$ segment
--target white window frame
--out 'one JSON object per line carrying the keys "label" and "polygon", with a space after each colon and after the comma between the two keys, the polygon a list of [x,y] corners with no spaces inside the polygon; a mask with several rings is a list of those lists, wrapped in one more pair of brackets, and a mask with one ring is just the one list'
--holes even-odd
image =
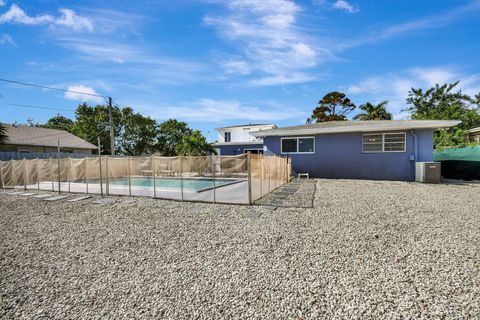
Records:
{"label": "white window frame", "polygon": [[[280,146],[281,150],[281,154],[314,154],[315,152],[315,137],[313,136],[303,136],[299,137],[282,137],[281,140]],[[313,152],[299,152],[299,139],[313,139]],[[283,152],[283,140],[284,140],[288,139],[296,139],[297,143],[297,149],[296,147],[297,152]]]}
{"label": "white window frame", "polygon": [[[379,133],[363,134],[362,137],[362,153],[401,153],[406,152],[407,146],[407,140],[406,133],[404,132],[389,132],[387,133]],[[395,134],[403,134],[404,136],[404,149],[400,151],[401,150],[393,151],[385,151],[385,136],[388,135],[392,135]],[[363,137],[366,136],[377,136],[379,135],[383,136],[382,137],[382,150],[380,151],[366,151],[364,150],[364,146]]]}

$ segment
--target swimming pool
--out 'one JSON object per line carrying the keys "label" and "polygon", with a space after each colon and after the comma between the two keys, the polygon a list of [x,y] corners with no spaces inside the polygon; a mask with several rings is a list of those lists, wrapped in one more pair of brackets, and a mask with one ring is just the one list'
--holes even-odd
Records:
{"label": "swimming pool", "polygon": [[[213,188],[214,184],[214,180],[210,178],[185,178],[181,179],[177,178],[155,178],[155,187],[161,189],[181,189],[183,182],[183,188],[193,190],[197,192],[205,191]],[[153,179],[149,177],[130,177],[130,183],[132,187],[149,187],[153,188]],[[215,179],[215,187],[220,187],[240,182],[242,180],[230,179]],[[109,179],[109,184],[112,185],[128,186],[129,182],[128,177],[123,178]]]}

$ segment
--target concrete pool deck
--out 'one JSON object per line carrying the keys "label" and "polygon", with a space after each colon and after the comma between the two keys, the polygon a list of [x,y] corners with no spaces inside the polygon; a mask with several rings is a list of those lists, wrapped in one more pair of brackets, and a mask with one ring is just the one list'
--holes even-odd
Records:
{"label": "concrete pool deck", "polygon": [[[104,195],[114,195],[148,197],[163,199],[182,200],[182,193],[181,189],[176,189],[156,188],[155,195],[153,187],[132,186],[130,187],[123,185],[109,184],[107,193],[107,184],[103,182],[103,191]],[[215,187],[215,201],[219,203],[248,204],[248,184],[245,179],[236,183]],[[100,183],[88,183],[88,188],[86,183],[66,182],[60,182],[60,191],[63,193],[78,193],[101,194],[100,187]],[[212,189],[198,192],[191,189],[183,189],[183,200],[188,201],[214,202],[214,190]],[[27,190],[58,191],[58,182],[42,182],[39,184],[31,185],[27,185]],[[14,189],[20,189],[19,186]]]}

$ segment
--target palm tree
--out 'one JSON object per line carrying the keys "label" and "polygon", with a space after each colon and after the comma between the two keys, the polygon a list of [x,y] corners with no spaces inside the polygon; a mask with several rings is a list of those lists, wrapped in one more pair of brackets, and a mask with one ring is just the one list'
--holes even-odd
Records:
{"label": "palm tree", "polygon": [[382,101],[382,102],[376,105],[371,104],[373,103],[368,102],[359,106],[360,109],[364,111],[364,113],[361,113],[357,115],[352,119],[357,120],[392,120],[392,114],[386,110],[386,106],[388,103],[388,101]]}
{"label": "palm tree", "polygon": [[0,145],[1,145],[5,144],[8,140],[7,131],[5,126],[3,126],[0,122]]}

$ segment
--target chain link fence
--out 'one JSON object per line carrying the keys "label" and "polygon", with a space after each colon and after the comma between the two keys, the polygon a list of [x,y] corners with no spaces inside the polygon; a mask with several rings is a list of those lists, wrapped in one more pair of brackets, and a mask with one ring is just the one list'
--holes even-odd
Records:
{"label": "chain link fence", "polygon": [[110,195],[143,196],[156,198],[204,202],[250,204],[290,180],[291,172],[291,163],[288,158],[271,155],[246,154],[235,156],[204,156],[190,157],[186,156],[168,157],[149,156],[145,157],[115,157],[107,156],[83,158],[31,159],[0,161],[0,187],[5,188],[17,188],[79,193]]}

